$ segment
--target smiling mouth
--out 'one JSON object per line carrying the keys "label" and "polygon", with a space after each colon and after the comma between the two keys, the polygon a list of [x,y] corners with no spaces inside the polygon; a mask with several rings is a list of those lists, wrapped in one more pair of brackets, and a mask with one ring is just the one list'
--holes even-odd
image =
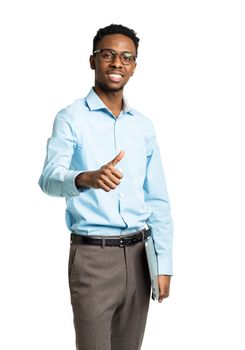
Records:
{"label": "smiling mouth", "polygon": [[121,74],[117,73],[109,73],[108,75],[111,81],[116,82],[120,82],[122,80],[123,76]]}

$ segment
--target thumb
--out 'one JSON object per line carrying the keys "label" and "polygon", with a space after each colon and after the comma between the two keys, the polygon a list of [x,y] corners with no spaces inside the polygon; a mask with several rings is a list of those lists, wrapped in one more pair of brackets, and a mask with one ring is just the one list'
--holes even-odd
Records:
{"label": "thumb", "polygon": [[120,151],[116,157],[110,162],[113,166],[115,166],[120,162],[123,157],[124,157],[125,153],[124,151]]}

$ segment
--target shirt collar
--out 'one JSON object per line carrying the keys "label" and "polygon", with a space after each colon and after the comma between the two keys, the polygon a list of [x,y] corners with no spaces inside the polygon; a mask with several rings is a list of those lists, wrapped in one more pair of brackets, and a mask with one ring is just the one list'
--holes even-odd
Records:
{"label": "shirt collar", "polygon": [[[90,91],[88,94],[85,98],[86,101],[88,106],[91,111],[96,110],[104,109],[108,110],[108,108],[106,106],[96,93],[92,87]],[[126,113],[133,115],[134,113],[134,111],[130,106],[124,96],[123,97],[123,112]]]}

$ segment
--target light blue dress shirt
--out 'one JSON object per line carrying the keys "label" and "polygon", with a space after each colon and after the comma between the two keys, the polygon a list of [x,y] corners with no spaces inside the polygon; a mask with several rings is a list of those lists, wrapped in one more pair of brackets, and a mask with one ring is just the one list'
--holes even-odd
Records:
{"label": "light blue dress shirt", "polygon": [[[172,224],[169,201],[166,187],[159,149],[152,123],[149,119],[130,107],[124,99],[124,107],[119,116],[115,117],[93,90],[92,88],[87,97],[76,101],[71,105],[60,111],[55,118],[52,135],[47,144],[47,155],[39,184],[44,192],[52,196],[65,197],[67,202],[66,221],[69,230],[78,234],[89,235],[117,235],[131,233],[151,225],[156,250],[158,257],[159,274],[165,274],[172,275]],[[96,170],[116,156],[123,149],[125,154],[121,161],[115,167],[124,174],[119,186],[115,189],[108,192],[101,189],[77,189],[75,185],[75,179],[77,175],[84,171]]]}

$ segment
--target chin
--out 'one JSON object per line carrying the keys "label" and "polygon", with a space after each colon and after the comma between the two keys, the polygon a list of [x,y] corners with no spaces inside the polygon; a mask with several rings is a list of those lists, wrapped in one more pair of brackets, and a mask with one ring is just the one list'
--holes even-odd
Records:
{"label": "chin", "polygon": [[118,92],[123,90],[124,86],[125,85],[117,86],[110,86],[106,84],[100,83],[97,82],[98,87],[103,91],[108,92]]}

